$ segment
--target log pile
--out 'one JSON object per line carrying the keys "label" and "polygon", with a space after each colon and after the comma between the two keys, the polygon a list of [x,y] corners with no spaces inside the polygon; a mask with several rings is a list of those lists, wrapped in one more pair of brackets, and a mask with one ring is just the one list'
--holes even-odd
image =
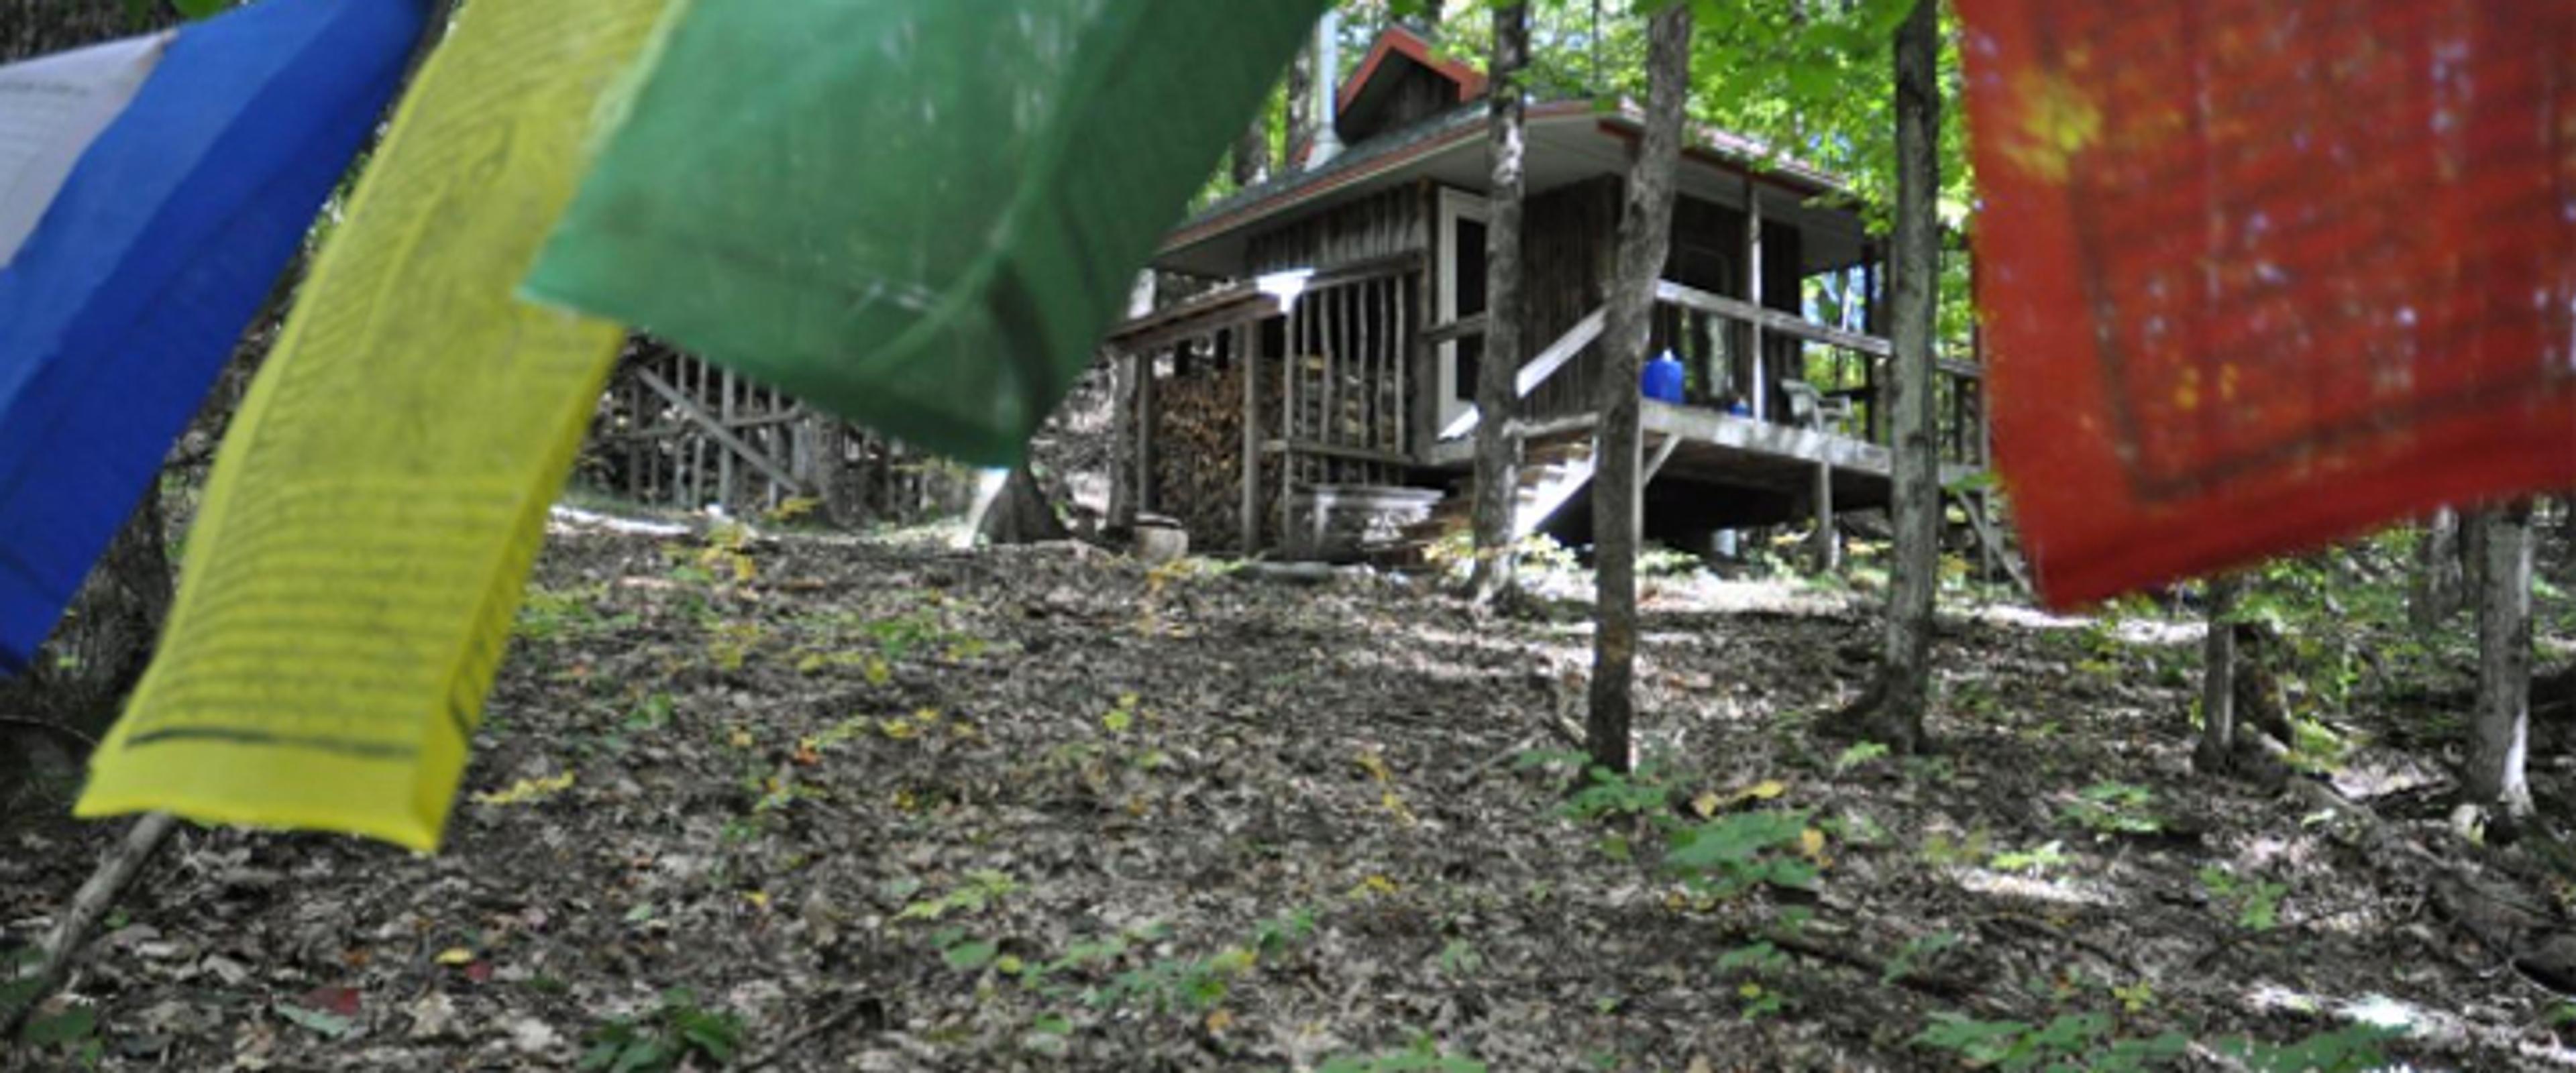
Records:
{"label": "log pile", "polygon": [[1231,362],[1220,368],[1201,361],[1187,372],[1162,378],[1155,384],[1157,433],[1154,439],[1154,511],[1178,519],[1189,534],[1193,549],[1205,551],[1239,551],[1242,431],[1242,362]]}

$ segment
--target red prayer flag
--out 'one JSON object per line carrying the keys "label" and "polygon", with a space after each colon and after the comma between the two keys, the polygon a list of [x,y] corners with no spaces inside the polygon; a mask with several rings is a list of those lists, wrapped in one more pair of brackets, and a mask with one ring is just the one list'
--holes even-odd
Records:
{"label": "red prayer flag", "polygon": [[2320,543],[2440,506],[2576,487],[2576,4],[2555,0],[2181,0],[2161,4],[1958,0],[1981,209],[1975,233],[1992,388],[1994,449],[2046,600],[2064,606]]}

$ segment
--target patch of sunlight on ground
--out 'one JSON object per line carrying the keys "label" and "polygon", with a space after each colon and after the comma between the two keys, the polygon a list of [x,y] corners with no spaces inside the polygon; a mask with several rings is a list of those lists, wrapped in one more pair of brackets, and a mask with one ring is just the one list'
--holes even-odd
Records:
{"label": "patch of sunlight on ground", "polygon": [[692,531],[688,525],[640,520],[600,513],[574,506],[556,505],[550,511],[548,526],[549,532],[575,532],[585,530],[603,530],[620,533],[662,537],[686,536]]}
{"label": "patch of sunlight on ground", "polygon": [[[2121,641],[2138,645],[2163,646],[2199,643],[2206,634],[2205,622],[2171,622],[2134,618],[2116,622],[2112,632]],[[1971,618],[1993,625],[2034,630],[2064,630],[2086,628],[2097,621],[2086,616],[2060,616],[2029,607],[2013,605],[1991,605],[1971,614]]]}
{"label": "patch of sunlight on ground", "polygon": [[2410,756],[2402,755],[2374,757],[2346,762],[2334,770],[2330,776],[2335,789],[2347,799],[2364,802],[2377,798],[2437,786],[2451,781],[2448,772]]}
{"label": "patch of sunlight on ground", "polygon": [[2121,900],[2110,886],[2101,882],[2070,877],[2048,878],[1997,872],[1980,868],[1961,868],[1957,873],[1961,887],[1976,893],[2074,906],[2111,907],[2121,904]]}
{"label": "patch of sunlight on ground", "polygon": [[[2249,1010],[2266,1013],[2291,1013],[2329,1018],[2340,1023],[2373,1025],[2448,1048],[2465,1046],[2473,1039],[2486,1046],[2514,1051],[2529,1060],[2563,1068],[2576,1068],[2576,1051],[2551,1043],[2534,1042],[2511,1029],[2470,1021],[2461,1016],[2378,993],[2368,993],[2350,1000],[2306,993],[2271,982],[2260,982],[2247,991],[2243,1002]],[[2381,1068],[2377,1073],[2412,1073],[2420,1067],[2398,1062]]]}

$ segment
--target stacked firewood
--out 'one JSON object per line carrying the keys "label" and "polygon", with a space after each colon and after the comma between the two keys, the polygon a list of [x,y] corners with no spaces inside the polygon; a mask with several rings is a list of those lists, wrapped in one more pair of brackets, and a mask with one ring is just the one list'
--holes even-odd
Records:
{"label": "stacked firewood", "polygon": [[1193,548],[1234,550],[1239,541],[1242,432],[1241,364],[1218,369],[1204,366],[1156,382],[1157,434],[1154,438],[1155,512],[1177,518],[1190,535]]}

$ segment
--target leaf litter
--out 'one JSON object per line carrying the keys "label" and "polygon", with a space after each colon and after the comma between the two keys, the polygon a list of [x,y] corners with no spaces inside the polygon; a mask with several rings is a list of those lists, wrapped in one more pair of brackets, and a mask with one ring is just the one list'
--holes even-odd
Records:
{"label": "leaf litter", "polygon": [[[186,829],[88,954],[62,1000],[95,1011],[102,1069],[572,1068],[596,1053],[643,1068],[912,1069],[1955,1069],[1915,1037],[1950,1013],[2042,1023],[2065,1009],[2116,1009],[2121,1031],[2294,1038],[2337,1027],[2348,1005],[2412,1009],[2424,1031],[2397,1049],[2455,1069],[2562,1064],[2546,995],[2489,976],[2498,957],[2427,914],[2423,868],[2370,858],[2333,823],[2252,786],[2200,782],[2189,770],[2192,649],[2151,640],[2088,653],[2071,628],[1964,614],[1943,621],[1941,755],[1910,759],[1818,735],[1811,725],[1865,685],[1872,613],[1841,595],[1661,583],[1648,595],[1639,684],[1642,751],[1669,793],[1635,798],[1692,824],[1766,811],[1813,885],[1714,898],[1675,882],[1639,825],[1569,820],[1555,724],[1579,720],[1588,638],[1579,607],[1510,618],[1476,613],[1418,581],[1348,570],[1319,586],[1269,584],[1196,559],[1154,570],[1075,544],[962,552],[903,541],[576,527],[551,540],[493,697],[444,851],[425,857],[340,837]],[[118,828],[44,816],[0,826],[0,947],[32,942]],[[2406,790],[2379,804],[2407,830],[2434,830],[2438,805]],[[2366,746],[2352,763],[2404,768],[2413,756]],[[2272,891],[2261,931],[2245,899]]]}

